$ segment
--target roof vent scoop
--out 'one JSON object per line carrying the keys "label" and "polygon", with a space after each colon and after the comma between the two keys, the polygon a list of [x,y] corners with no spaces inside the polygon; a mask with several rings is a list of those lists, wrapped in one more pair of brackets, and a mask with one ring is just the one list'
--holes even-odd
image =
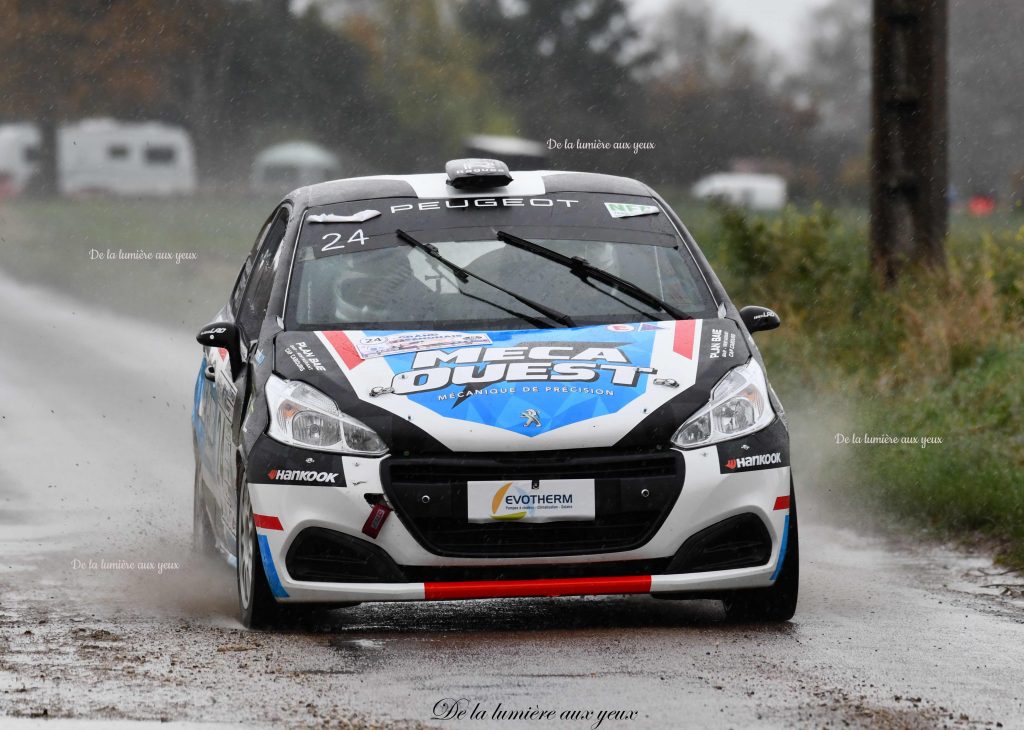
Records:
{"label": "roof vent scoop", "polygon": [[513,179],[506,164],[498,160],[469,158],[453,160],[446,162],[447,183],[457,189],[495,188],[507,186]]}

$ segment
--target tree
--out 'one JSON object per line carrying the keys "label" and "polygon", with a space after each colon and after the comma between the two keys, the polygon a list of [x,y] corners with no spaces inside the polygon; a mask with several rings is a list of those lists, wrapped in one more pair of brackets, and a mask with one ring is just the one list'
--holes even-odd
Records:
{"label": "tree", "polygon": [[[517,134],[541,138],[600,139],[605,141],[632,140],[639,126],[637,116],[643,95],[636,75],[651,59],[637,52],[640,36],[622,0],[524,0],[514,5],[498,0],[473,0],[458,4],[458,17],[466,29],[478,39],[482,48],[481,73],[518,116]],[[581,168],[593,163],[591,155],[578,157]]]}
{"label": "tree", "polygon": [[646,120],[646,134],[658,140],[661,150],[648,173],[658,179],[679,183],[691,181],[705,174],[730,168],[744,159],[785,173],[791,181],[802,181],[812,153],[805,140],[816,119],[795,103],[778,84],[779,68],[778,61],[767,52],[750,32],[730,27],[715,16],[707,2],[687,2],[672,7],[657,22],[655,44],[658,60],[644,76],[645,103],[641,117]]}
{"label": "tree", "polygon": [[871,262],[887,284],[893,284],[907,265],[939,267],[945,266],[945,241],[948,231],[948,4],[946,0],[934,0],[910,5],[892,6],[885,0],[874,0],[873,16],[871,218]]}
{"label": "tree", "polygon": [[411,4],[397,0],[379,0],[370,8],[352,6],[343,18],[341,32],[359,47],[370,65],[369,76],[374,95],[380,102],[380,109],[373,123],[374,132],[366,134],[366,142],[372,141],[378,162],[411,171],[437,170],[444,160],[459,155],[463,140],[468,134],[486,129],[498,132],[510,131],[514,124],[501,96],[494,93],[493,83],[481,73],[481,43],[459,25],[453,0],[436,0]]}
{"label": "tree", "polygon": [[815,149],[815,166],[824,184],[818,188],[818,194],[823,198],[864,204],[867,199],[867,180],[871,79],[870,0],[831,0],[811,13],[806,29],[801,68],[786,79],[787,92],[814,111],[819,121],[806,140]]}
{"label": "tree", "polygon": [[52,194],[56,187],[56,129],[59,123],[83,114],[107,114],[134,117],[143,109],[160,103],[169,96],[174,80],[175,59],[201,36],[210,11],[198,0],[170,4],[149,0],[84,0],[72,4],[55,0],[0,0],[0,58],[5,70],[0,76],[0,92],[12,116],[36,121],[43,136],[36,187],[41,194]]}
{"label": "tree", "polygon": [[[987,0],[984,4],[970,0],[951,0],[949,41],[950,175],[956,189],[962,193],[1002,194],[1012,187],[1013,176],[1024,164],[1024,152],[1016,132],[1018,120],[1024,117],[1024,96],[1005,91],[1016,86],[1019,69],[1024,65],[1024,45],[1018,42],[1019,28],[1024,22],[1024,5],[1016,0]],[[793,80],[794,93],[806,94],[820,111],[823,122],[821,132],[834,152],[841,152],[840,170],[862,167],[869,135],[870,61],[870,0],[833,0],[817,11],[810,25],[805,67]]]}
{"label": "tree", "polygon": [[196,130],[196,142],[208,174],[228,183],[246,176],[253,153],[262,146],[290,136],[310,137],[336,149],[366,149],[365,140],[379,123],[386,106],[369,81],[370,61],[357,44],[323,24],[316,13],[281,16],[274,4],[217,1],[230,13],[214,30],[211,39],[195,49],[196,61],[192,80],[183,80],[188,124]]}
{"label": "tree", "polygon": [[808,95],[820,115],[822,131],[834,136],[847,138],[862,146],[866,143],[866,131],[869,124],[871,53],[870,33],[871,7],[869,0],[831,0],[828,3],[814,10],[807,27],[806,62],[798,81],[798,88]]}
{"label": "tree", "polygon": [[285,11],[288,4],[275,0],[242,3],[231,0],[88,0],[72,3],[57,0],[0,0],[0,64],[0,92],[12,117],[36,122],[43,132],[41,190],[53,193],[56,178],[55,131],[60,123],[87,116],[112,116],[128,120],[155,119],[184,126],[192,131],[201,173],[228,183],[246,175],[257,144],[287,134],[307,134],[336,146],[360,143],[372,131],[383,106],[367,83],[369,65],[357,45],[325,26],[314,13],[299,17]]}

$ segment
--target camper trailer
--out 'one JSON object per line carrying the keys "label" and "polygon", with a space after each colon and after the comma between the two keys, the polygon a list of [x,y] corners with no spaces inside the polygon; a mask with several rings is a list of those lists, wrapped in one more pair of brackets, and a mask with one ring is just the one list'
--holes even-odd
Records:
{"label": "camper trailer", "polygon": [[131,196],[163,196],[186,195],[194,193],[196,185],[195,162],[192,141],[187,132],[179,127],[157,122],[130,123],[106,119],[91,119],[62,126],[58,133],[59,190],[65,195],[73,196],[95,193]]}
{"label": "camper trailer", "polygon": [[37,169],[39,156],[40,134],[34,125],[23,123],[21,124],[8,124],[0,126],[0,198],[16,195],[22,193]]}
{"label": "camper trailer", "polygon": [[746,173],[718,173],[706,177],[697,182],[692,189],[693,196],[699,199],[719,201],[731,205],[757,210],[771,211],[783,209],[787,201],[787,188],[786,181],[778,175]]}
{"label": "camper trailer", "polygon": [[256,191],[272,192],[278,195],[303,186],[322,182],[336,178],[340,175],[338,158],[333,154],[319,145],[302,141],[292,141],[269,147],[258,154],[253,165],[251,177],[251,187]]}

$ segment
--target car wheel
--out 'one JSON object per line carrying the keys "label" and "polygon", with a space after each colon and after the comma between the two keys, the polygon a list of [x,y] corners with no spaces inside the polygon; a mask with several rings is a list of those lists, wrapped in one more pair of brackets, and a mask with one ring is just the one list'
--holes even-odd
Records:
{"label": "car wheel", "polygon": [[236,549],[237,563],[236,569],[241,621],[246,628],[268,627],[275,624],[279,615],[278,605],[272,594],[264,569],[245,474],[241,471],[239,479],[236,539]]}
{"label": "car wheel", "polygon": [[216,542],[205,505],[205,489],[202,481],[201,470],[201,465],[197,457],[194,484],[194,501],[192,547],[193,553],[202,558],[213,559],[217,556]]}
{"label": "car wheel", "polygon": [[789,527],[786,539],[786,550],[780,575],[770,588],[737,591],[723,601],[727,619],[734,622],[784,622],[790,620],[795,613],[798,598],[799,576],[799,547],[797,513],[795,495],[791,482]]}

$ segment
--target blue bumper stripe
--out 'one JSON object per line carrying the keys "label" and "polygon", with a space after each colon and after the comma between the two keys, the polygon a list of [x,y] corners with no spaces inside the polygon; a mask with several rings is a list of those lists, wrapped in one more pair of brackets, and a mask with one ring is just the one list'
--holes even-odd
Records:
{"label": "blue bumper stripe", "polygon": [[259,547],[264,569],[272,594],[278,598],[287,598],[288,594],[283,587],[278,576],[272,557],[268,540],[265,535],[258,535]]}
{"label": "blue bumper stripe", "polygon": [[784,527],[777,565],[770,579],[774,581],[777,579],[781,572],[786,554],[788,539],[788,535],[790,516],[787,514],[785,518]]}
{"label": "blue bumper stripe", "polygon": [[200,413],[200,409],[204,386],[206,361],[205,356],[201,361],[194,391],[194,402],[192,416],[192,420],[194,428],[197,432],[198,440],[202,442],[204,424],[201,419]]}

